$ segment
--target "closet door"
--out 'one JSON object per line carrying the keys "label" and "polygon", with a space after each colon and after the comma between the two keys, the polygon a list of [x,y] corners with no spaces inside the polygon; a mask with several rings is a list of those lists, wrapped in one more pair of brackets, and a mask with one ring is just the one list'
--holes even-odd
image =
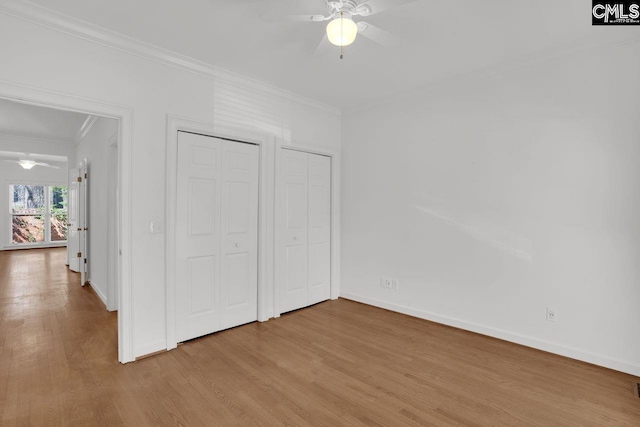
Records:
{"label": "closet door", "polygon": [[258,211],[259,147],[255,145],[223,141],[222,186],[222,295],[222,329],[231,327],[257,320],[258,234]]}
{"label": "closet door", "polygon": [[179,132],[178,142],[177,190],[176,261],[176,333],[178,342],[183,341],[256,320],[257,316],[258,171],[259,167],[259,148],[253,145],[233,142],[205,136]]}
{"label": "closet door", "polygon": [[296,151],[284,149],[282,153],[282,192],[281,197],[282,203],[281,216],[281,254],[280,277],[281,281],[280,304],[280,311],[285,312],[300,308],[308,305],[308,269],[307,265],[308,249],[307,245],[308,223],[308,154]]}
{"label": "closet door", "polygon": [[309,154],[308,169],[308,273],[309,298],[308,305],[313,304],[330,299],[331,249],[330,241],[331,227],[331,159],[325,156]]}
{"label": "closet door", "polygon": [[330,284],[331,262],[330,256],[331,214],[331,159],[328,157],[284,149],[282,153],[281,220],[280,277],[280,313],[297,309],[330,299]]}
{"label": "closet door", "polygon": [[220,260],[221,251],[220,238],[222,140],[188,133],[179,132],[178,144],[177,191],[176,258],[176,334],[178,342],[187,340],[214,332],[220,329],[221,322],[220,307],[221,281]]}

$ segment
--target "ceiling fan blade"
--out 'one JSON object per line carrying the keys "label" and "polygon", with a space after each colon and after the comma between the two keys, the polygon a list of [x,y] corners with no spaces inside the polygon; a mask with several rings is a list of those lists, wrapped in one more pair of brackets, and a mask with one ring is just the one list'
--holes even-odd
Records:
{"label": "ceiling fan blade", "polygon": [[386,47],[393,47],[397,46],[401,44],[402,40],[401,38],[370,24],[366,22],[361,21],[357,23],[358,29],[358,34],[371,40],[376,43]]}
{"label": "ceiling fan blade", "polygon": [[360,16],[369,16],[374,14],[379,13],[392,8],[402,6],[406,4],[414,2],[419,0],[362,0],[357,7],[356,10]]}
{"label": "ceiling fan blade", "polygon": [[36,162],[35,165],[46,167],[50,168],[59,169],[59,166],[49,165],[51,164],[46,163]]}
{"label": "ceiling fan blade", "polygon": [[326,33],[325,32],[324,36],[318,44],[315,49],[313,53],[314,58],[315,57],[319,57],[327,55],[332,45],[328,40]]}
{"label": "ceiling fan blade", "polygon": [[319,22],[331,19],[331,17],[326,17],[322,15],[286,15],[269,14],[265,15],[261,15],[260,19],[265,22]]}

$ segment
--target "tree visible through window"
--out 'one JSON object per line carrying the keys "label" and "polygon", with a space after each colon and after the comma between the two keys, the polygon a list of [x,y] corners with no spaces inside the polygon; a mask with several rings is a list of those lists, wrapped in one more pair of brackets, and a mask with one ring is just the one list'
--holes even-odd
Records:
{"label": "tree visible through window", "polygon": [[12,196],[10,200],[10,210],[12,225],[12,244],[46,243],[67,240],[67,187],[57,186],[11,184],[9,189]]}
{"label": "tree visible through window", "polygon": [[67,241],[67,187],[55,186],[50,188],[50,206],[51,218],[50,223],[51,241]]}

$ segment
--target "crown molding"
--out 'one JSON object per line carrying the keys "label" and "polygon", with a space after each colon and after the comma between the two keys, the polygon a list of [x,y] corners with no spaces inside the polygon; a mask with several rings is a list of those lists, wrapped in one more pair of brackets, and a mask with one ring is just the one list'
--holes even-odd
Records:
{"label": "crown molding", "polygon": [[94,24],[78,19],[48,8],[23,0],[3,0],[0,4],[0,13],[27,21],[129,54],[167,66],[175,68],[201,76],[244,88],[280,100],[299,104],[335,115],[340,116],[342,112],[340,108],[329,105],[258,80],[235,73],[210,64],[149,43],[141,41]]}
{"label": "crown molding", "polygon": [[99,118],[99,116],[93,115],[88,115],[86,119],[80,128],[75,138],[75,142],[78,144],[81,143],[88,134]]}

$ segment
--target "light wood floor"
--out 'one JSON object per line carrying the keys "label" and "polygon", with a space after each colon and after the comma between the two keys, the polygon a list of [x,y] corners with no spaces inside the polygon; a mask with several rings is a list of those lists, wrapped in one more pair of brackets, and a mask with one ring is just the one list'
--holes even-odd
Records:
{"label": "light wood floor", "polygon": [[80,288],[77,275],[66,271],[64,249],[0,252],[0,426],[116,425],[297,426],[430,426],[466,425],[567,426],[640,426],[640,401],[632,392],[638,378],[482,336],[344,300],[331,301],[260,324],[250,324],[186,343],[173,351],[122,366],[116,362],[116,315],[108,312],[90,288]]}

